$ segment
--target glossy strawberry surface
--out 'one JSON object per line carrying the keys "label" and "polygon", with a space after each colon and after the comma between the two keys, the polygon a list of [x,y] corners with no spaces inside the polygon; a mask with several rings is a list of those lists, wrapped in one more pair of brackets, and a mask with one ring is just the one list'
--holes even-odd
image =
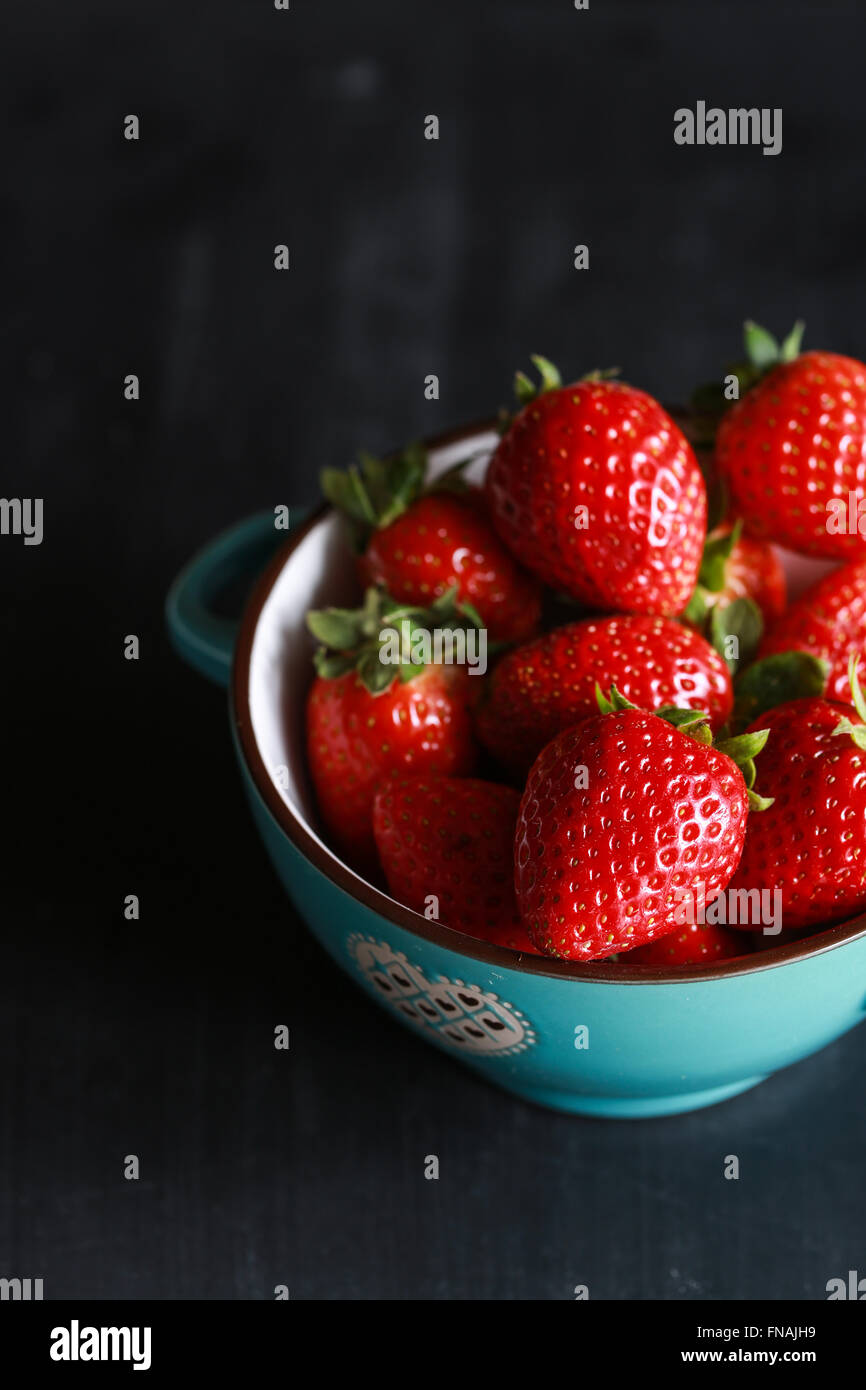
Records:
{"label": "glossy strawberry surface", "polygon": [[541,603],[541,586],[536,578],[522,570],[484,515],[477,489],[467,493],[431,492],[419,498],[389,525],[372,533],[360,563],[364,583],[381,583],[396,600],[425,605],[454,586],[459,600],[471,603],[480,614],[491,641],[520,641],[537,629]]}
{"label": "glossy strawberry surface", "polygon": [[490,462],[485,485],[495,528],[517,558],[551,587],[604,610],[669,615],[682,611],[692,594],[698,574],[706,525],[706,492],[692,449],[679,429],[654,398],[620,382],[584,381],[540,394],[520,411],[500,442]]}
{"label": "glossy strawberry surface", "polygon": [[748,811],[747,791],[741,772],[726,754],[698,742],[654,715],[636,709],[592,717],[557,736],[542,752],[530,771],[519,814],[515,845],[515,881],[519,910],[531,938],[542,953],[575,960],[590,960],[664,937],[681,923],[685,895],[696,892],[699,879],[708,903],[725,887],[740,859]]}
{"label": "glossy strawberry surface", "polygon": [[372,814],[374,791],[386,776],[410,772],[422,774],[463,775],[473,771],[476,750],[467,702],[470,679],[464,667],[429,666],[407,683],[396,678],[386,690],[374,695],[361,682],[354,670],[332,679],[317,676],[309,691],[306,714],[308,761],[321,816],[336,845],[356,867],[368,867],[376,862]]}
{"label": "glossy strawberry surface", "polygon": [[857,529],[836,533],[828,529],[828,502],[837,498],[847,507],[850,493],[858,500],[866,497],[866,364],[834,353],[813,351],[775,367],[723,415],[717,431],[715,461],[728,486],[733,511],[742,518],[753,536],[776,542],[798,552],[842,560],[866,555],[866,537]]}
{"label": "glossy strawberry surface", "polygon": [[479,739],[510,770],[525,773],[544,745],[562,730],[598,713],[595,695],[596,683],[606,692],[612,684],[631,702],[651,711],[667,705],[707,711],[714,729],[724,724],[732,711],[732,681],[726,663],[702,636],[672,619],[629,615],[589,619],[563,626],[506,654],[485,679],[475,714]]}
{"label": "glossy strawberry surface", "polygon": [[513,789],[479,779],[435,778],[394,778],[379,789],[374,802],[374,830],[380,860],[393,896],[403,904],[450,927],[486,941],[521,951],[535,952],[517,912],[513,880],[513,842],[520,797]]}
{"label": "glossy strawberry surface", "polygon": [[661,939],[622,954],[619,958],[623,964],[631,964],[675,967],[693,965],[704,965],[726,959],[732,959],[748,953],[749,948],[743,937],[717,924],[696,922],[684,926]]}
{"label": "glossy strawberry surface", "polygon": [[790,650],[804,651],[826,661],[830,667],[826,690],[827,697],[847,703],[851,697],[848,674],[849,659],[853,655],[866,659],[866,560],[844,566],[832,572],[805,592],[769,630],[761,646],[759,656],[763,657]]}
{"label": "glossy strawberry surface", "polygon": [[838,922],[866,909],[866,752],[858,748],[850,735],[834,733],[843,717],[855,726],[863,724],[852,706],[821,699],[800,699],[780,705],[760,717],[760,725],[771,732],[759,759],[760,793],[775,800],[766,811],[750,817],[743,853],[730,889],[780,891],[781,925],[786,929]]}

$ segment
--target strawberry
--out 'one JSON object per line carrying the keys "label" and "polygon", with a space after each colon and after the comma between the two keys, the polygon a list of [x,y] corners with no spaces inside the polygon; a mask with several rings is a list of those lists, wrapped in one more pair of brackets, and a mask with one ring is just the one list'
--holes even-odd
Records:
{"label": "strawberry", "polygon": [[699,584],[684,616],[689,619],[697,618],[697,626],[715,608],[723,608],[738,600],[750,600],[757,605],[767,622],[777,619],[784,612],[786,605],[786,582],[784,568],[771,544],[743,533],[743,521],[723,523],[710,532],[705,543],[699,576]]}
{"label": "strawberry", "polygon": [[477,779],[415,777],[392,779],[381,786],[375,798],[373,818],[375,838],[381,863],[392,895],[408,907],[478,939],[532,953],[534,949],[518,916],[513,885],[513,842],[520,797],[513,789]]}
{"label": "strawberry", "polygon": [[[858,509],[866,495],[866,365],[854,359],[825,351],[799,352],[801,323],[780,348],[766,331],[747,323],[746,338],[750,361],[748,378],[760,377],[753,386],[721,416],[716,435],[715,463],[730,492],[734,513],[744,517],[747,531],[759,539],[772,540],[797,552],[842,560],[866,556],[866,516],[860,518]],[[854,525],[849,524],[853,505]]]}
{"label": "strawberry", "polygon": [[650,710],[672,705],[708,712],[712,729],[718,729],[730,716],[733,701],[731,679],[726,663],[700,635],[670,618],[631,615],[594,618],[568,624],[505,654],[485,681],[475,712],[477,734],[481,742],[510,770],[524,774],[546,743],[562,730],[598,713],[595,688],[615,685],[626,699]]}
{"label": "strawberry", "polygon": [[781,919],[785,929],[832,924],[866,910],[866,707],[853,659],[849,673],[852,705],[819,698],[803,698],[783,704],[762,715],[760,724],[771,731],[767,749],[761,760],[762,789],[775,798],[769,810],[749,822],[742,858],[730,888],[780,890]]}
{"label": "strawberry", "polygon": [[866,658],[866,558],[833,571],[805,592],[791,607],[783,618],[771,627],[760,648],[761,658],[788,651],[805,651],[828,665],[826,692],[830,698],[847,703],[850,699],[849,666],[852,655]]}
{"label": "strawberry", "polygon": [[525,404],[500,441],[489,463],[485,484],[493,525],[514,555],[547,585],[602,610],[668,615],[682,611],[695,587],[706,525],[706,492],[700,471],[687,439],[654,398],[625,384],[593,377],[562,388],[557,370],[543,358],[534,358],[543,380],[539,393],[518,373],[518,396]]}
{"label": "strawberry", "polygon": [[459,599],[476,607],[493,641],[521,641],[537,630],[542,595],[538,580],[522,571],[495,533],[484,512],[482,492],[465,484],[459,476],[460,465],[425,492],[426,455],[419,446],[412,446],[401,455],[385,462],[362,454],[360,466],[344,472],[328,468],[321,473],[324,493],[347,517],[359,555],[359,570],[364,585],[379,584],[399,602],[424,605],[455,587]]}
{"label": "strawberry", "polygon": [[472,681],[465,666],[392,660],[388,634],[399,630],[405,620],[414,632],[467,627],[479,619],[456,605],[450,593],[427,610],[408,609],[375,590],[369,590],[363,610],[328,609],[310,613],[306,621],[322,645],[316,654],[317,675],[308,694],[306,712],[308,762],[321,816],[337,847],[356,868],[365,869],[376,863],[372,811],[375,789],[386,777],[411,772],[460,776],[471,773],[476,759],[469,706]]}
{"label": "strawberry", "polygon": [[748,949],[741,937],[721,926],[711,923],[694,922],[658,940],[624,953],[621,957],[622,963],[671,967],[698,964],[709,964],[717,960],[732,958],[745,954]]}
{"label": "strawberry", "polygon": [[765,628],[765,613],[780,613],[785,606],[786,584],[784,571],[771,544],[742,536],[742,521],[715,527],[705,543],[698,584],[681,618],[703,635],[724,658],[733,676],[755,658]]}
{"label": "strawberry", "polygon": [[685,897],[700,886],[706,902],[712,902],[734,873],[742,851],[749,805],[764,805],[748,788],[754,777],[753,756],[761,749],[765,736],[759,732],[712,747],[707,723],[691,711],[666,711],[666,717],[636,709],[612,690],[610,700],[599,703],[607,711],[557,735],[532,766],[520,807],[515,843],[515,885],[521,916],[536,947],[545,954],[586,961],[663,938],[682,924]]}

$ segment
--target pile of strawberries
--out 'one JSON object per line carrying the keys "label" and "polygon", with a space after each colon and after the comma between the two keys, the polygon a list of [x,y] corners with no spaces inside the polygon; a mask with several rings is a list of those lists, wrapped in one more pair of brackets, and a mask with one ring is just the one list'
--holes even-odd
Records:
{"label": "pile of strawberries", "polygon": [[[713,911],[714,903],[774,898],[785,932],[759,938],[762,949],[866,912],[866,705],[857,680],[857,661],[866,655],[866,364],[830,352],[800,352],[801,325],[779,346],[765,330],[746,324],[746,359],[675,418],[649,395],[599,371],[566,386],[548,360],[534,357],[539,384],[517,373],[517,412],[504,416],[482,489],[466,483],[461,466],[429,482],[423,449],[323,474],[323,490],[346,518],[365,598],[357,610],[325,609],[307,616],[319,646],[306,710],[309,765],[326,834],[346,861],[413,910],[487,942],[570,960],[681,965],[748,953],[764,920]],[[778,548],[836,562],[836,567],[789,607]],[[488,639],[488,669],[431,657],[420,638],[435,633]],[[408,637],[394,657],[393,631]]]}

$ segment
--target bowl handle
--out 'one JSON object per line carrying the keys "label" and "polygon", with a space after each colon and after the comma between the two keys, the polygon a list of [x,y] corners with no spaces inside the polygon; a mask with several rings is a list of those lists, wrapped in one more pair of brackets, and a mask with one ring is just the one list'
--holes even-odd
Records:
{"label": "bowl handle", "polygon": [[[288,539],[286,527],[276,528],[274,511],[253,515],[220,534],[196,553],[174,580],[166,599],[166,622],[172,644],[183,659],[196,670],[222,686],[228,685],[239,622],[214,612],[214,600],[228,585],[246,580],[251,583],[263,569],[269,558]],[[301,511],[291,509],[292,528],[302,519]]]}

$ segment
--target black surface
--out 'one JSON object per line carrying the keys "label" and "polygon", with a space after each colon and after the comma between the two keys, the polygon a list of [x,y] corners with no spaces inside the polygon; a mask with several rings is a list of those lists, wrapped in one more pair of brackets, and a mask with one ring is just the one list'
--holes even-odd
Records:
{"label": "black surface", "polygon": [[[864,355],[864,83],[863,6],[593,2],[583,14],[567,3],[293,3],[286,14],[262,0],[185,5],[163,1],[15,4],[5,6],[0,88],[9,143],[1,217],[12,244],[4,285],[5,495],[45,497],[45,540],[39,548],[1,537],[5,808],[0,1025],[0,1275],[44,1278],[46,1297],[270,1298],[280,1282],[297,1298],[566,1298],[583,1282],[594,1298],[823,1298],[827,1279],[863,1264],[864,1035],[856,1033],[732,1103],[684,1118],[642,1123],[582,1122],[527,1107],[485,1086],[381,1015],[330,965],[299,924],[276,882],[241,799],[222,695],[179,665],[162,633],[163,594],[180,563],[218,528],[259,507],[313,498],[318,467],[485,414],[507,399],[512,369],[540,350],[573,372],[617,362],[634,382],[674,400],[736,353],[740,320],[748,314],[782,332],[801,313],[810,343]],[[673,109],[697,101],[784,108],[784,153],[772,159],[751,148],[682,149],[673,144]],[[141,374],[142,402],[123,402],[125,373]],[[123,921],[123,894],[141,894],[141,922]],[[290,244],[292,271],[273,271],[273,245]],[[576,242],[590,244],[590,272],[571,269]],[[274,1052],[273,1026],[291,1026],[291,1052]],[[139,633],[143,659],[123,661],[122,639]],[[141,141],[122,140],[125,114],[141,116]],[[441,374],[441,401],[423,400],[426,373]],[[440,142],[422,139],[427,113],[441,117]],[[741,1180],[723,1180],[724,1156],[740,1155]],[[140,1156],[141,1181],[124,1181],[123,1158]],[[423,1180],[428,1153],[440,1156],[441,1180]]]}

